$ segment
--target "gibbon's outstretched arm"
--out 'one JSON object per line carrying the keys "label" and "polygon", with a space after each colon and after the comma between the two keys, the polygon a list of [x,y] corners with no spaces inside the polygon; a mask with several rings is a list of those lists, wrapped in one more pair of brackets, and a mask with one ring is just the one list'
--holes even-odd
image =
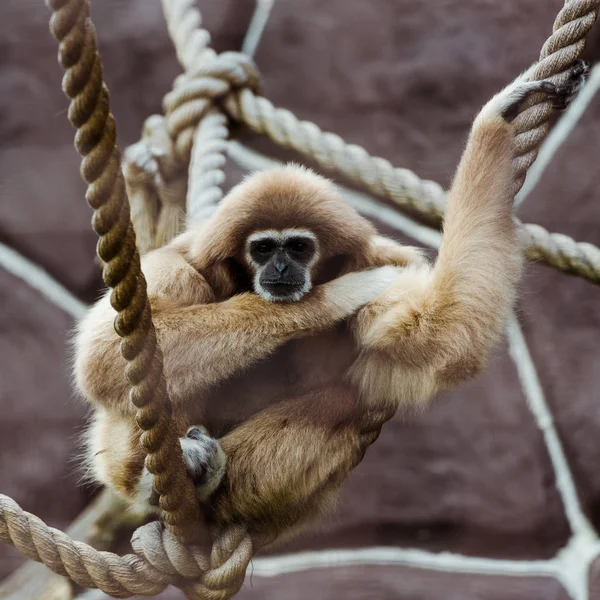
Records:
{"label": "gibbon's outstretched arm", "polygon": [[529,82],[525,73],[486,104],[475,120],[449,194],[441,247],[434,269],[407,269],[394,286],[379,299],[358,312],[356,332],[359,344],[363,351],[351,371],[351,378],[359,387],[366,402],[393,410],[401,403],[417,404],[426,402],[442,389],[471,378],[481,369],[501,333],[508,313],[513,303],[522,265],[522,253],[512,215],[514,176],[512,160],[514,129],[511,123],[525,98],[534,93],[542,93],[557,106],[564,107],[576,91],[587,68],[580,62],[573,69],[570,83],[559,88],[548,82]]}

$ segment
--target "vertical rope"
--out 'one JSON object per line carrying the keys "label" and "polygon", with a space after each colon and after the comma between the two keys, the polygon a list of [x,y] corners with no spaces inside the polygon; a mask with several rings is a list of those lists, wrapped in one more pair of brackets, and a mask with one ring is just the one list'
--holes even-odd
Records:
{"label": "vertical rope", "polygon": [[92,225],[99,238],[97,252],[104,265],[103,280],[112,289],[111,304],[118,313],[114,327],[121,339],[121,353],[127,361],[126,376],[131,385],[130,399],[137,409],[136,420],[142,431],[141,445],[146,455],[146,465],[154,477],[154,488],[159,495],[164,521],[177,535],[187,539],[200,536],[199,511],[193,486],[185,471],[180,445],[170,417],[171,410],[162,369],[162,357],[151,317],[151,311],[129,214],[129,206],[120,165],[120,152],[116,144],[116,124],[110,110],[108,89],[103,81],[103,70],[97,47],[95,28],[90,18],[89,0],[45,0],[53,13],[50,22],[50,30],[59,43],[59,62],[66,72],[63,79],[63,91],[71,100],[68,113],[69,120],[76,129],[75,146],[82,157],[81,174],[88,186],[86,199],[94,211]]}
{"label": "vertical rope", "polygon": [[218,110],[212,110],[203,117],[195,131],[189,168],[187,200],[187,224],[210,217],[223,197],[222,187],[225,180],[224,168],[226,161],[227,141],[229,132],[225,115]]}

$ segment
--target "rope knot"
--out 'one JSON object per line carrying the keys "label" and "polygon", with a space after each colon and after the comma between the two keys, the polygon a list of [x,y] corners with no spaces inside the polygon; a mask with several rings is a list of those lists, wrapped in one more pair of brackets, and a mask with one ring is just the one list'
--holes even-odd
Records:
{"label": "rope knot", "polygon": [[209,556],[206,550],[196,546],[188,546],[183,543],[157,520],[138,528],[132,536],[131,543],[135,553],[142,557],[158,571],[170,577],[176,576],[189,580],[199,580],[209,568]]}
{"label": "rope knot", "polygon": [[178,540],[176,536],[157,521],[149,523],[139,528],[134,532],[131,542],[134,552],[170,581],[176,578],[182,579],[178,584],[190,598],[212,600],[226,600],[234,595],[243,583],[248,565],[254,552],[252,539],[245,528],[240,526],[232,526],[215,532],[212,552],[205,547],[187,545]]}
{"label": "rope knot", "polygon": [[250,57],[238,52],[227,52],[219,54],[207,49],[194,67],[178,77],[175,82],[174,89],[165,96],[163,106],[167,120],[167,126],[170,137],[174,140],[176,153],[181,160],[187,163],[192,149],[194,131],[203,117],[214,107],[218,109],[220,100],[231,93],[245,87],[257,93],[260,89],[260,77],[256,66]]}
{"label": "rope knot", "polygon": [[167,243],[181,230],[184,212],[189,221],[200,220],[210,216],[222,196],[222,187],[225,178],[223,170],[228,133],[227,118],[220,104],[229,95],[243,89],[258,93],[260,89],[260,78],[257,67],[250,57],[238,52],[215,53],[210,47],[199,50],[187,70],[175,80],[174,87],[163,100],[165,115],[154,115],[146,120],[141,141],[125,151],[123,166],[132,209],[132,218],[138,238],[138,246],[142,254]]}

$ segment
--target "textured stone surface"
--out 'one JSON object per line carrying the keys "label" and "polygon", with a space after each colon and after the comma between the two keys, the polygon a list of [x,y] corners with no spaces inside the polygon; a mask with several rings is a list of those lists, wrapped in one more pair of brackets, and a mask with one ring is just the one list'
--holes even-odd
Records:
{"label": "textured stone surface", "polygon": [[[487,98],[535,59],[562,2],[470,0],[410,2],[332,0],[328,2],[277,0],[257,57],[268,96],[276,103],[418,174],[448,185],[474,114]],[[552,557],[570,535],[546,450],[528,409],[513,366],[504,346],[497,351],[488,371],[477,381],[438,399],[427,414],[415,421],[395,417],[350,478],[335,518],[278,551],[379,545],[413,547],[503,558]],[[92,262],[95,244],[81,182],[56,61],[56,45],[47,31],[48,13],[43,4],[8,0],[0,8],[0,238],[40,263],[79,297],[90,301],[97,293],[100,278]],[[83,410],[71,397],[66,364],[66,333],[73,323],[31,289],[0,270],[0,489],[52,524],[63,528],[87,502],[89,491],[78,486],[74,472],[75,436],[83,425]],[[596,287],[537,265],[528,267],[518,312],[584,504],[595,522],[600,522],[600,482],[596,475],[599,451],[597,399],[600,319]],[[564,600],[565,592],[555,580],[456,575],[390,566],[325,569],[270,578],[256,577],[239,598],[395,598],[411,600],[499,599]],[[145,116],[160,110],[161,99],[179,70],[162,18],[159,0],[97,0],[93,9],[122,146],[136,140]],[[540,185],[519,211],[522,218],[597,244],[600,121],[597,101],[553,162]],[[239,48],[253,3],[232,0],[199,3],[218,50]],[[0,578],[21,562],[11,549],[0,548]],[[252,145],[284,157],[269,142],[247,135]],[[598,567],[591,573],[592,600],[600,597]],[[600,56],[597,29],[587,56]],[[239,179],[240,171],[231,167],[229,182]],[[181,597],[173,590],[160,598]]]}

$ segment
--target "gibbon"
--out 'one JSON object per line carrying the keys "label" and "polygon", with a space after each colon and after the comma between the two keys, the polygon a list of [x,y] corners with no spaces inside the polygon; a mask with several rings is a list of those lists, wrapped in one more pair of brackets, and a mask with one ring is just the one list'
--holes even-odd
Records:
{"label": "gibbon", "polygon": [[[186,464],[208,517],[219,524],[243,522],[255,531],[277,534],[296,529],[330,508],[348,472],[360,462],[368,445],[376,439],[381,416],[390,417],[399,406],[424,406],[439,392],[474,377],[483,368],[512,307],[523,261],[513,218],[513,120],[525,98],[540,92],[560,108],[572,98],[587,68],[580,63],[573,68],[570,84],[558,87],[548,82],[529,82],[526,73],[487,103],[475,120],[449,194],[441,249],[433,266],[418,249],[387,240],[343,201],[332,183],[306,169],[291,165],[256,174],[231,190],[212,218],[180,235],[169,244],[142,259],[158,340],[163,352],[165,376]],[[88,462],[94,478],[135,502],[151,503],[151,478],[145,467],[119,347],[119,339],[113,328],[114,312],[106,294],[79,323],[75,341],[75,376],[78,389],[94,408],[93,421],[86,436]]]}

